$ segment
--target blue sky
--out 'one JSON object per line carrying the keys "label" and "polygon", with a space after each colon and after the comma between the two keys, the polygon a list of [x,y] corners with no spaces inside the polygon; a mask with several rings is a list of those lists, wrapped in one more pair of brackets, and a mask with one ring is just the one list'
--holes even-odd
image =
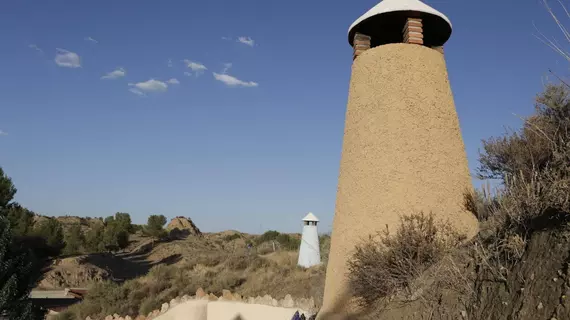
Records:
{"label": "blue sky", "polygon": [[[333,217],[352,52],[346,38],[347,26],[378,2],[373,0],[333,1],[237,1],[221,0],[199,1],[49,1],[7,0],[0,3],[0,40],[3,45],[0,55],[0,162],[19,188],[16,200],[33,210],[48,215],[108,216],[118,211],[130,212],[135,222],[143,224],[150,213],[191,217],[203,231],[234,229],[257,233],[269,229],[300,231],[300,219],[310,210],[321,219],[321,232],[330,229]],[[480,139],[504,132],[504,126],[519,126],[520,120],[513,114],[528,115],[533,109],[533,100],[547,79],[549,67],[566,76],[568,63],[534,37],[533,21],[545,34],[563,40],[540,1],[473,1],[457,0],[427,2],[450,17],[455,30],[445,49],[451,83],[472,170],[476,168]]]}

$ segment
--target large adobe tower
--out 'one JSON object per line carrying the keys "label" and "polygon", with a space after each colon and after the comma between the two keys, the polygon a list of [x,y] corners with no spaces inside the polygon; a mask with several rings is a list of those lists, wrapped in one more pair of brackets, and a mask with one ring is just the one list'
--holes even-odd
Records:
{"label": "large adobe tower", "polygon": [[347,265],[355,245],[369,236],[387,228],[392,233],[398,228],[400,215],[422,212],[434,214],[437,219],[447,219],[470,238],[476,234],[478,226],[476,219],[463,206],[465,192],[472,188],[467,161],[444,59],[443,46],[451,34],[451,24],[446,16],[418,0],[384,0],[353,23],[348,32],[348,40],[354,52],[341,162],[331,246],[326,279],[323,313],[337,308],[349,293],[346,279]]}

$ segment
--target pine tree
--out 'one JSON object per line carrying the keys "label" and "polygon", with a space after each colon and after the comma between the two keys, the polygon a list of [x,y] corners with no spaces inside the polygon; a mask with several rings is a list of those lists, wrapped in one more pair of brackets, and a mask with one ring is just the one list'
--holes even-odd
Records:
{"label": "pine tree", "polygon": [[34,258],[31,252],[19,247],[14,241],[11,231],[8,219],[0,215],[0,315],[5,315],[9,319],[20,320],[43,319],[43,311],[33,305],[29,298],[29,294],[41,275],[40,272],[39,264]]}
{"label": "pine tree", "polygon": [[32,228],[33,222],[34,213],[31,211],[23,207],[17,203],[12,203],[7,205],[5,209],[5,213],[10,223],[12,232],[14,236],[25,236],[30,233]]}
{"label": "pine tree", "polygon": [[129,233],[133,233],[134,229],[131,222],[131,218],[129,213],[126,213],[116,212],[114,220],[117,225],[119,230],[123,230],[128,232]]}
{"label": "pine tree", "polygon": [[11,179],[7,176],[5,174],[2,168],[0,166],[0,211],[4,210],[7,205],[11,202],[17,190],[13,184]]}
{"label": "pine tree", "polygon": [[159,239],[165,236],[166,236],[166,232],[163,228],[167,221],[166,222],[166,217],[163,215],[152,215],[150,216],[149,216],[145,230],[145,233],[151,236],[152,237]]}
{"label": "pine tree", "polygon": [[17,241],[12,233],[9,220],[7,216],[16,190],[10,178],[5,175],[0,166],[0,316],[5,316],[9,319],[14,320],[28,320],[43,319],[45,312],[38,307],[34,306],[29,298],[29,293],[38,281],[41,275],[41,262],[34,256],[33,252],[26,248],[23,242]]}

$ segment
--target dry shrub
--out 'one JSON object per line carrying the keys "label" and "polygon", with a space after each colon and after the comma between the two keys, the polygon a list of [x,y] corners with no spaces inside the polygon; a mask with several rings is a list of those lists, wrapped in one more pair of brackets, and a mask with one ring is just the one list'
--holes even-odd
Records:
{"label": "dry shrub", "polygon": [[185,257],[187,267],[192,267],[196,265],[202,265],[208,267],[213,267],[218,265],[227,259],[227,254],[222,252],[214,252],[210,253],[202,253],[197,255],[193,255],[189,257]]}
{"label": "dry shrub", "polygon": [[237,292],[245,296],[263,296],[267,293],[276,299],[283,299],[285,295],[289,294],[296,298],[314,298],[317,305],[322,305],[322,297],[324,290],[325,268],[321,266],[305,269],[297,266],[297,255],[284,251],[278,252],[270,257],[263,259],[268,261],[263,267],[248,273],[245,281],[241,286],[237,288]]}
{"label": "dry shrub", "polygon": [[432,214],[428,215],[421,213],[402,217],[400,226],[394,235],[390,235],[387,230],[376,237],[370,237],[368,241],[357,247],[352,261],[349,262],[349,280],[354,296],[360,299],[363,305],[371,305],[376,301],[382,298],[388,297],[402,290],[409,289],[412,281],[417,278],[429,267],[438,261],[452,248],[458,245],[464,238],[447,223],[436,223]]}
{"label": "dry shrub", "polygon": [[506,279],[509,270],[523,257],[529,237],[538,230],[561,228],[566,226],[570,216],[570,92],[568,86],[563,85],[549,85],[537,99],[535,115],[525,119],[521,130],[508,133],[501,137],[483,141],[484,152],[480,156],[479,177],[489,179],[497,179],[502,182],[502,187],[497,195],[493,198],[494,204],[491,214],[493,226],[493,232],[483,235],[474,249],[480,264],[496,275],[498,279]]}
{"label": "dry shrub", "polygon": [[328,263],[329,255],[330,250],[331,238],[330,234],[324,234],[319,237],[320,252],[322,264],[326,267]]}
{"label": "dry shrub", "polygon": [[537,99],[536,114],[526,119],[521,129],[499,138],[492,138],[483,142],[484,151],[480,156],[480,163],[479,174],[481,178],[500,179],[504,186],[500,211],[506,215],[510,223],[526,226],[535,219],[547,214],[569,213],[570,204],[570,93],[565,85],[556,86],[550,85]]}
{"label": "dry shrub", "polygon": [[520,227],[532,228],[532,223],[546,214],[551,218],[561,213],[567,214],[570,210],[570,91],[566,85],[549,85],[544,92],[537,99],[535,115],[525,119],[523,126],[519,131],[510,133],[500,138],[493,138],[483,142],[484,151],[480,156],[479,176],[483,178],[498,179],[503,183],[503,190],[498,211],[506,216],[506,222]]}
{"label": "dry shrub", "polygon": [[492,217],[496,211],[500,197],[500,192],[494,191],[491,188],[489,181],[482,186],[480,190],[476,189],[472,191],[468,190],[464,196],[464,207],[470,212],[481,222],[486,221]]}
{"label": "dry shrub", "polygon": [[242,270],[250,269],[251,270],[255,270],[260,268],[269,263],[268,260],[262,258],[258,256],[253,254],[248,254],[243,252],[236,254],[230,255],[227,259],[223,264],[226,269],[235,271]]}
{"label": "dry shrub", "polygon": [[257,254],[263,255],[268,254],[275,251],[274,250],[271,242],[265,242],[258,246],[256,249]]}

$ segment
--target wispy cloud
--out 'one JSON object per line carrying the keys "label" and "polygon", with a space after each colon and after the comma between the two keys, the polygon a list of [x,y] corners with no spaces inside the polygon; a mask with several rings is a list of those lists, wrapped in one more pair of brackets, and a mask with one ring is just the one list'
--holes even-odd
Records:
{"label": "wispy cloud", "polygon": [[89,36],[90,37],[85,37],[84,40],[95,44],[96,44],[100,42],[98,41],[93,38]]}
{"label": "wispy cloud", "polygon": [[137,95],[141,96],[145,96],[145,93],[144,93],[138,89],[134,88],[130,88],[129,91]]}
{"label": "wispy cloud", "polygon": [[76,68],[81,67],[79,55],[73,52],[63,49],[57,48],[56,51],[56,56],[54,60],[57,65],[61,67]]}
{"label": "wispy cloud", "polygon": [[4,136],[8,135],[8,133],[2,130],[0,130],[0,136]]}
{"label": "wispy cloud", "polygon": [[255,45],[255,41],[251,38],[249,37],[245,37],[241,36],[243,37],[238,37],[238,39],[237,41],[243,44],[245,44],[252,47]]}
{"label": "wispy cloud", "polygon": [[[135,87],[137,89],[142,92],[163,92],[167,90],[168,86],[168,84],[164,82],[158,80],[152,79],[148,80],[144,82],[134,83],[129,83],[129,86]],[[133,92],[133,90],[130,91]]]}
{"label": "wispy cloud", "polygon": [[232,41],[233,39],[230,37],[221,37],[222,40]]}
{"label": "wispy cloud", "polygon": [[186,76],[192,76],[192,73],[190,72],[185,71],[184,74]]}
{"label": "wispy cloud", "polygon": [[123,68],[117,68],[116,70],[112,71],[101,77],[101,79],[116,79],[122,77],[124,77],[126,74],[126,70]]}
{"label": "wispy cloud", "polygon": [[221,74],[217,73],[213,73],[215,79],[231,87],[257,87],[259,84],[255,82],[251,81],[247,82],[234,77],[227,74]]}
{"label": "wispy cloud", "polygon": [[186,59],[184,59],[183,62],[186,63],[187,68],[191,69],[194,73],[197,76],[201,75],[207,68],[206,66],[200,63],[196,62]]}
{"label": "wispy cloud", "polygon": [[168,67],[173,67],[173,63],[172,59],[169,59],[168,62]]}
{"label": "wispy cloud", "polygon": [[175,78],[172,78],[168,80],[167,83],[170,84],[176,85],[180,84],[179,80]]}
{"label": "wispy cloud", "polygon": [[42,54],[44,53],[44,51],[36,45],[35,44],[32,44],[28,45],[28,47]]}
{"label": "wispy cloud", "polygon": [[226,72],[234,65],[231,63],[224,63],[224,68],[222,72],[222,74],[228,73]]}

